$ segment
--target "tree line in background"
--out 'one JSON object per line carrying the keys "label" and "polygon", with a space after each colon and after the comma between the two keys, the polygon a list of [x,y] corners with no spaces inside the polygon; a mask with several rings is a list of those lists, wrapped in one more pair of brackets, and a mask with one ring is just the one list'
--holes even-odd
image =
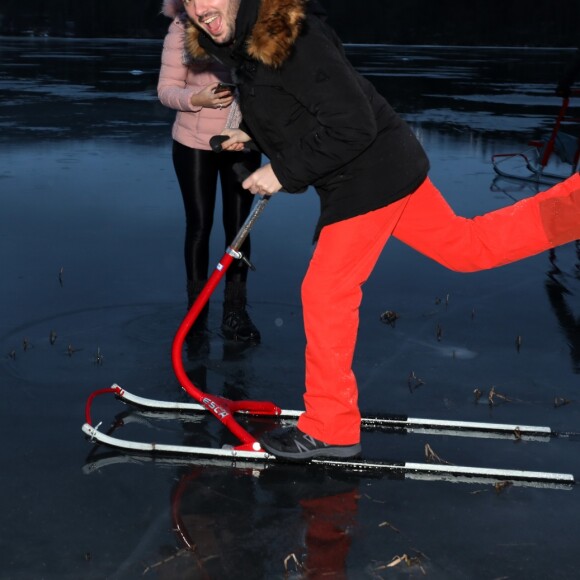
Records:
{"label": "tree line in background", "polygon": [[[528,0],[474,0],[467,2],[456,0],[406,0],[402,2],[389,2],[385,0],[365,0],[358,5],[346,0],[321,0],[329,14],[329,20],[345,42],[362,43],[481,45],[567,47],[580,45],[580,0],[535,3]],[[73,37],[162,38],[169,22],[160,13],[161,0],[25,0],[3,0],[0,10],[0,35],[69,36]]]}

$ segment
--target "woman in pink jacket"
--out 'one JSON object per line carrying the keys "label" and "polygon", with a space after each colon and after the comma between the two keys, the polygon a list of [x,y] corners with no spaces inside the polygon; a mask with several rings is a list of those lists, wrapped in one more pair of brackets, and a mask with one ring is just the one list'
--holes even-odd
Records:
{"label": "woman in pink jacket", "polygon": [[[213,222],[218,174],[221,182],[223,210],[223,224],[227,243],[231,242],[247,217],[254,196],[241,187],[241,180],[260,166],[261,156],[259,152],[232,152],[214,153],[209,144],[210,137],[220,134],[225,127],[236,128],[241,118],[232,90],[216,91],[218,84],[231,82],[228,70],[217,63],[197,62],[188,57],[185,47],[184,24],[186,17],[182,0],[164,0],[162,10],[165,15],[173,19],[164,42],[158,86],[158,96],[162,104],[177,111],[172,130],[173,144],[173,163],[183,198],[186,218],[185,256],[188,301],[189,307],[207,282],[209,262],[209,241]],[[247,265],[241,260],[236,260],[226,274],[222,331],[226,338],[248,342],[260,342],[260,334],[248,315],[246,308],[246,289]],[[193,325],[190,337],[203,337],[207,328],[207,306]],[[244,255],[249,257],[250,245],[248,238],[242,248]]]}

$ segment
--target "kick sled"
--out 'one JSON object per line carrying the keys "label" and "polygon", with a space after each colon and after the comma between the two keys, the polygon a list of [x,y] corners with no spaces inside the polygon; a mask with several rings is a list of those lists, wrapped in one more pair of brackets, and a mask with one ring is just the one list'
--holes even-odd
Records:
{"label": "kick sled", "polygon": [[[183,363],[183,346],[190,329],[234,259],[245,259],[239,249],[268,202],[268,197],[263,197],[256,204],[234,240],[218,263],[205,286],[182,322],[174,338],[171,352],[173,369],[180,384],[195,402],[176,402],[148,399],[130,393],[117,384],[93,392],[86,401],[85,420],[82,430],[90,440],[130,455],[159,458],[224,465],[275,465],[284,461],[264,451],[255,437],[238,422],[242,417],[245,423],[256,418],[268,418],[281,422],[295,422],[302,411],[284,410],[271,402],[247,400],[236,401],[203,392],[188,378]],[[219,448],[133,441],[114,436],[115,427],[107,433],[100,429],[102,422],[94,426],[91,413],[94,400],[102,395],[112,395],[142,414],[159,418],[182,418],[208,414],[220,421],[237,440],[237,444]],[[573,474],[451,465],[445,463],[429,462],[383,461],[364,458],[346,459],[315,458],[309,462],[318,466],[363,472],[380,473],[395,477],[493,483],[509,482],[513,484],[541,487],[570,488],[576,483]],[[580,435],[573,433],[555,433],[550,428],[521,425],[420,419],[401,416],[374,415],[362,417],[362,430],[378,430],[401,433],[425,433],[508,439],[512,441],[531,440],[547,441],[555,437],[570,437]]]}

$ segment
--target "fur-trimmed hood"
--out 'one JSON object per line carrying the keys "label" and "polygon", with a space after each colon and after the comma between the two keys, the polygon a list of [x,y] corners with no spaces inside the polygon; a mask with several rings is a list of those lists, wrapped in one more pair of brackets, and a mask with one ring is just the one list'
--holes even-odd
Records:
{"label": "fur-trimmed hood", "polygon": [[184,10],[183,0],[163,0],[162,8],[161,10],[162,14],[170,18],[174,18]]}
{"label": "fur-trimmed hood", "polygon": [[[267,66],[278,68],[287,60],[294,44],[301,31],[303,22],[306,16],[308,0],[262,0],[259,10],[258,17],[246,44],[248,55]],[[187,27],[186,38],[187,51],[196,59],[206,59],[208,55],[199,43],[199,37],[200,31],[190,22]],[[166,3],[182,3],[181,0],[166,0]]]}

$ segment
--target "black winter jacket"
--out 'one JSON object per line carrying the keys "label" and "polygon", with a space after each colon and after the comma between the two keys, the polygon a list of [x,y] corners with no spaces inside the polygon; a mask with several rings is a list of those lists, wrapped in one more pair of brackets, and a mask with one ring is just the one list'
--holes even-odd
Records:
{"label": "black winter jacket", "polygon": [[238,20],[255,5],[257,14],[243,43],[230,53],[192,25],[188,28],[187,49],[196,58],[212,55],[232,66],[234,77],[238,84],[244,127],[270,161],[277,177],[287,192],[298,192],[313,184],[320,197],[321,213],[315,235],[315,240],[324,226],[381,208],[413,192],[426,179],[429,163],[423,149],[410,129],[372,85],[353,68],[333,30],[316,14],[309,13],[306,0],[242,0]]}

